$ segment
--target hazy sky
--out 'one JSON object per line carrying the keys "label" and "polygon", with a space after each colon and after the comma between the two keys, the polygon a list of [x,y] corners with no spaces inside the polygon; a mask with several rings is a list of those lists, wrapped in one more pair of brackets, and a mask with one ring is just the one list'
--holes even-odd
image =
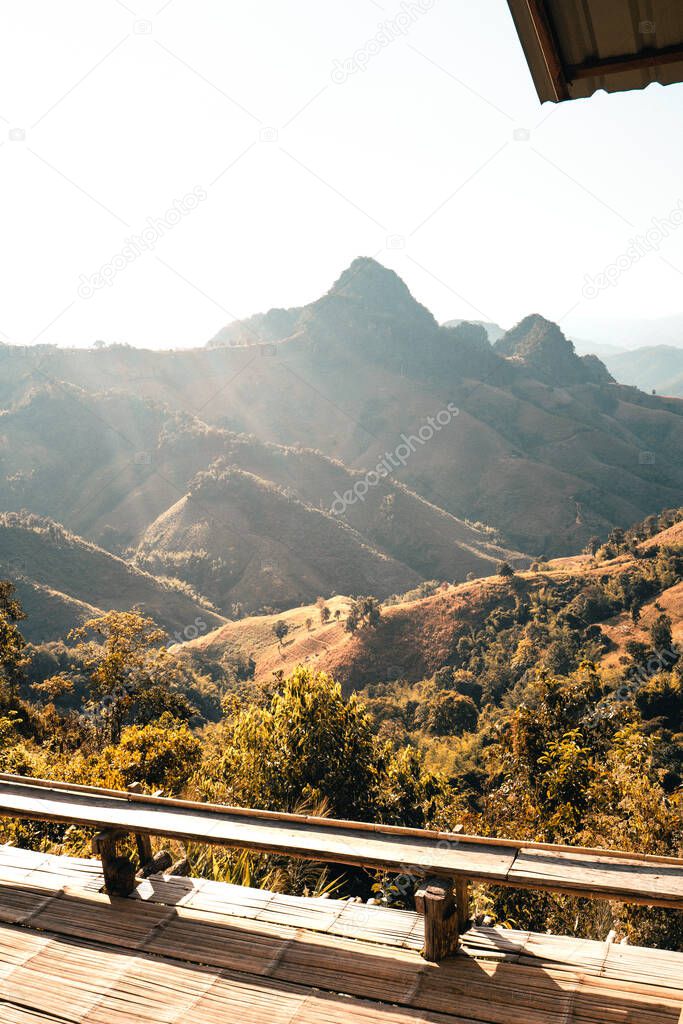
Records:
{"label": "hazy sky", "polygon": [[[682,200],[683,85],[540,107],[504,0],[155,0],[0,0],[2,278],[1,341],[88,345],[97,339],[157,347],[202,344],[227,321],[275,306],[300,304],[320,296],[356,255],[371,255],[395,269],[440,320],[461,315],[510,325],[531,310],[560,321],[567,332],[586,335],[595,321],[664,316],[683,311],[683,231],[673,224],[657,249],[629,254],[629,241],[670,216]],[[622,257],[611,285],[586,289],[585,274],[594,278]]]}

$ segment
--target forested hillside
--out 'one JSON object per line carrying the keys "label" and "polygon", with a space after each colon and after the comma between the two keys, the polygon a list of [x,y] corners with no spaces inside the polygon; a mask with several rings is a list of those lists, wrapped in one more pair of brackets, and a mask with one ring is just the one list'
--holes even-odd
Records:
{"label": "forested hillside", "polygon": [[[203,636],[171,637],[150,618],[133,611],[98,611],[83,625],[53,643],[26,644],[23,611],[9,583],[0,588],[0,769],[120,788],[139,781],[145,789],[273,809],[306,809],[341,817],[664,854],[679,854],[683,841],[683,680],[680,643],[683,635],[683,509],[668,511],[589,543],[584,554],[516,569],[502,561],[493,575],[455,586],[433,582],[380,602],[374,597],[337,597],[290,611],[227,623]],[[473,891],[474,919],[601,938],[612,928],[632,941],[683,949],[681,914],[480,886]],[[413,897],[408,880],[316,865],[293,865],[280,857],[206,853],[191,846],[176,852],[189,856],[193,873],[261,884],[290,892],[331,891],[401,905]],[[82,853],[89,840],[80,830],[59,825],[6,825],[5,838],[30,846]]]}

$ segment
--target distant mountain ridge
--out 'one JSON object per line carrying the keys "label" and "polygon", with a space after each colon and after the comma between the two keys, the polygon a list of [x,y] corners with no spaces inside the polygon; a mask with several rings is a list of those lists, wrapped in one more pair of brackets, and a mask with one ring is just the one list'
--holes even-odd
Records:
{"label": "distant mountain ridge", "polygon": [[493,344],[506,333],[504,328],[498,324],[493,322],[478,320],[469,320],[465,318],[457,318],[446,321],[441,325],[447,328],[452,328],[457,327],[464,323],[472,323],[477,325],[483,327],[487,334],[489,341]]}
{"label": "distant mountain ridge", "polygon": [[647,391],[655,390],[664,395],[683,397],[683,348],[665,345],[633,349],[610,357],[606,361],[615,377],[624,383],[639,387]]}
{"label": "distant mountain ridge", "polygon": [[[176,580],[211,599],[220,615],[289,605],[340,591],[386,595],[413,587],[427,577],[463,578],[469,572],[481,574],[503,558],[521,566],[529,560],[429,503],[398,482],[382,481],[363,499],[351,504],[344,519],[330,513],[335,493],[345,493],[365,476],[311,449],[280,446],[213,427],[155,403],[118,392],[94,394],[77,387],[51,384],[36,389],[0,417],[0,505],[8,510],[4,549],[0,535],[0,558],[35,612],[38,608],[69,627],[108,603],[97,579],[112,580],[111,606],[123,607],[126,600],[153,608],[160,623],[178,627],[171,599],[167,613],[146,591],[154,578]],[[46,527],[26,527],[27,508],[48,519]],[[19,548],[33,552],[28,559],[11,560],[10,535]],[[128,567],[138,585],[132,589],[124,568]],[[61,566],[73,566],[73,580]]]}
{"label": "distant mountain ridge", "polygon": [[306,306],[288,310],[277,309],[229,325],[208,342],[209,347],[238,344],[268,344],[289,342],[297,338],[307,338],[324,356],[338,348],[342,331],[345,345],[357,351],[361,349],[367,358],[380,358],[383,363],[423,376],[443,373],[446,368],[474,372],[493,373],[503,381],[514,380],[514,366],[495,358],[496,353],[524,364],[526,370],[546,381],[559,384],[584,382],[607,383],[612,379],[605,367],[593,356],[579,357],[558,327],[536,314],[527,317],[508,332],[501,332],[492,346],[486,323],[458,321],[440,326],[429,311],[414,299],[406,285],[396,274],[369,258],[358,258],[343,273],[325,296]]}
{"label": "distant mountain ridge", "polygon": [[647,318],[618,316],[612,317],[607,320],[582,317],[577,321],[580,325],[576,332],[582,336],[588,337],[599,343],[616,344],[624,350],[634,350],[638,348],[660,346],[683,347],[683,313]]}

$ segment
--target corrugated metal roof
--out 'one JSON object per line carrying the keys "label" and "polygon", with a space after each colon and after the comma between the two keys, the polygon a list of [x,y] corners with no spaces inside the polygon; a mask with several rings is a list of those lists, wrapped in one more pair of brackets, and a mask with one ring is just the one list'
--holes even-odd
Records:
{"label": "corrugated metal roof", "polygon": [[666,85],[683,81],[683,0],[508,0],[509,5],[540,100],[558,101],[587,97],[601,89],[610,92],[639,89],[655,82]]}

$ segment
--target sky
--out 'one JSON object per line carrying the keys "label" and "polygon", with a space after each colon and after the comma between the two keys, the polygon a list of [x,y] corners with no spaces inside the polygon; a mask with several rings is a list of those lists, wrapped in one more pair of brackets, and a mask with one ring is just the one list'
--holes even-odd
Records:
{"label": "sky", "polygon": [[[372,256],[396,271],[436,317],[494,320],[507,328],[532,311],[559,322],[567,334],[619,343],[623,324],[683,314],[683,233],[673,221],[683,206],[683,86],[660,87],[555,105],[539,104],[505,0],[59,0],[0,0],[0,215],[2,224],[0,342],[88,346],[99,340],[156,348],[201,346],[227,322],[276,306],[294,306],[319,298],[357,255]],[[632,246],[654,223],[669,225],[651,248]]]}

